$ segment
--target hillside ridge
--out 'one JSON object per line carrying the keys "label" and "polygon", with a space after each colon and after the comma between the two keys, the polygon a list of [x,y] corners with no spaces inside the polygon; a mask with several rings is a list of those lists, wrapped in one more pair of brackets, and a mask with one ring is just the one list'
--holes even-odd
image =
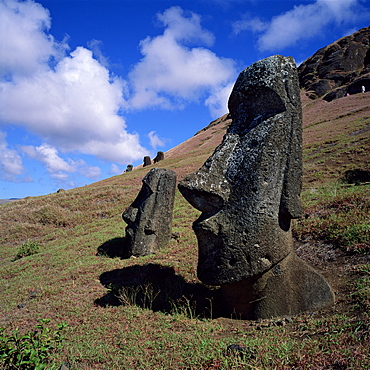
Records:
{"label": "hillside ridge", "polygon": [[366,91],[370,91],[370,26],[342,38],[320,49],[298,67],[299,78],[301,87],[307,91],[307,96],[313,99],[322,97],[324,100],[329,101],[361,92],[363,87]]}

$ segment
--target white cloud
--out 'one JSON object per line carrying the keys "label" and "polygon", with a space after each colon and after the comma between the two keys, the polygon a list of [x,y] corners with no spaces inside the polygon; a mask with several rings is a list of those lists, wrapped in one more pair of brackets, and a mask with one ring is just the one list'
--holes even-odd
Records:
{"label": "white cloud", "polygon": [[[7,36],[0,39],[6,40],[2,46],[5,51],[11,50],[10,54],[3,59],[0,81],[0,123],[18,125],[39,136],[51,146],[63,151],[76,151],[81,153],[94,155],[105,160],[121,163],[126,163],[143,157],[148,152],[140,145],[138,135],[127,133],[125,119],[118,114],[126,103],[122,96],[125,86],[125,82],[116,77],[112,77],[107,69],[93,57],[92,52],[80,46],[68,55],[60,55],[62,47],[47,33],[51,23],[49,12],[41,6],[31,1],[21,2],[6,0],[1,3],[1,18],[7,26],[3,31]],[[99,46],[95,41],[92,46]],[[55,61],[50,65],[50,59]]]}
{"label": "white cloud", "polygon": [[80,171],[81,175],[82,175],[88,178],[93,178],[97,179],[97,178],[101,177],[101,170],[99,167],[93,166],[85,166],[87,167],[83,167]]}
{"label": "white cloud", "polygon": [[111,174],[115,175],[120,174],[123,172],[116,164],[112,164],[111,166],[110,173]]}
{"label": "white cloud", "polygon": [[162,13],[164,14],[158,13],[157,16],[158,20],[167,28],[164,32],[165,37],[167,35],[175,40],[180,41],[191,42],[198,41],[203,42],[206,46],[210,46],[215,42],[214,36],[212,33],[206,30],[201,27],[201,19],[199,15],[194,13],[190,13],[187,18],[184,10],[177,6],[173,6]]}
{"label": "white cloud", "polygon": [[22,150],[30,157],[45,164],[48,172],[51,173],[67,172],[70,173],[76,171],[77,163],[73,163],[71,160],[69,164],[61,158],[58,154],[57,149],[45,143],[37,147],[33,146],[23,146]]}
{"label": "white cloud", "polygon": [[65,173],[59,172],[61,173],[57,173],[51,174],[51,177],[57,180],[58,180],[59,183],[67,183],[69,179],[69,175]]}
{"label": "white cloud", "polygon": [[32,1],[27,1],[21,2],[14,0],[2,0],[0,3],[0,32],[2,36],[0,39],[0,48],[1,52],[0,65],[0,75],[6,75],[8,79],[14,74],[22,76],[29,76],[44,68],[51,59],[59,59],[63,54],[67,47],[65,43],[57,43],[51,35],[47,33],[51,26],[51,21],[49,11],[44,8],[39,4]]}
{"label": "white cloud", "polygon": [[158,147],[163,147],[165,144],[164,140],[159,137],[155,132],[156,131],[150,131],[148,135],[150,142],[150,146],[155,149]]}
{"label": "white cloud", "polygon": [[86,165],[86,162],[81,159],[75,161],[69,158],[63,159],[59,154],[57,149],[44,142],[41,146],[24,146],[20,148],[31,158],[44,164],[47,170],[52,175],[50,176],[66,183],[69,178],[69,174],[76,172],[85,177],[90,178],[97,178],[101,177],[101,170],[99,167]]}
{"label": "white cloud", "polygon": [[9,181],[16,181],[16,176],[21,174],[24,170],[22,162],[22,159],[16,151],[8,147],[8,143],[6,141],[6,133],[0,131],[0,165],[2,176]]}
{"label": "white cloud", "polygon": [[245,30],[250,30],[254,32],[262,32],[267,30],[268,28],[268,23],[261,20],[260,18],[256,17],[252,17],[247,14],[245,14],[242,20],[239,20],[233,23],[233,31],[235,34],[239,34],[241,32]]}
{"label": "white cloud", "polygon": [[207,48],[203,47],[189,47],[193,44],[211,46],[214,41],[213,35],[201,27],[199,16],[193,13],[188,15],[179,7],[168,8],[163,14],[158,15],[159,21],[166,27],[162,35],[152,38],[148,37],[140,42],[140,46],[143,57],[139,63],[135,65],[129,76],[129,80],[131,84],[133,95],[129,102],[130,107],[138,109],[157,106],[165,109],[178,108],[188,101],[197,101],[203,96],[210,97],[215,90],[220,90],[236,77],[235,65],[233,60],[219,57]]}
{"label": "white cloud", "polygon": [[228,99],[234,86],[234,82],[230,83],[224,87],[219,88],[214,90],[213,92],[205,102],[205,104],[209,109],[212,117],[217,118],[223,115],[228,112]]}
{"label": "white cloud", "polygon": [[94,57],[98,60],[100,64],[107,68],[109,67],[109,60],[103,53],[101,49],[103,43],[102,42],[102,41],[94,39],[94,40],[89,41],[87,44],[89,48],[93,53]]}
{"label": "white cloud", "polygon": [[236,34],[244,30],[250,30],[259,34],[258,41],[258,46],[261,51],[272,51],[282,49],[297,44],[298,41],[311,38],[323,32],[324,28],[333,23],[337,25],[342,25],[349,22],[353,22],[370,14],[365,14],[361,6],[361,0],[316,0],[313,4],[293,6],[294,8],[273,18],[269,22],[265,22],[258,18],[247,17],[234,23],[233,27]]}

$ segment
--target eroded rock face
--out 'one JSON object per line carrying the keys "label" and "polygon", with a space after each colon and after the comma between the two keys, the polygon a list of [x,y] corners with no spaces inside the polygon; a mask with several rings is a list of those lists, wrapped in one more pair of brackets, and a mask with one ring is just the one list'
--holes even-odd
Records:
{"label": "eroded rock face", "polygon": [[150,254],[165,246],[171,238],[172,220],[172,216],[176,184],[176,172],[166,169],[152,168],[144,178],[142,187],[135,201],[124,212],[122,216],[124,221],[129,225],[126,228],[126,240],[125,244],[124,257],[135,256],[141,256]]}
{"label": "eroded rock face", "polygon": [[[273,56],[252,65],[240,74],[229,99],[229,106],[232,122],[223,140],[213,154],[197,172],[186,177],[179,185],[179,189],[186,199],[203,214],[194,224],[193,228],[197,236],[199,249],[198,276],[202,282],[211,285],[221,285],[230,311],[236,311],[239,317],[249,318],[273,316],[281,312],[270,302],[272,297],[264,298],[263,294],[276,284],[275,274],[267,280],[267,276],[293,253],[290,220],[302,216],[300,200],[302,166],[301,153],[301,109],[297,71],[293,59],[280,56]],[[296,300],[299,289],[305,289],[304,284],[298,287],[294,283],[287,285],[285,280],[290,280],[296,264],[301,271],[305,264],[297,258],[289,257],[289,262],[277,276],[285,285],[279,286],[281,297],[293,295]],[[327,293],[321,305],[333,303],[333,296],[329,286],[321,276],[315,274]],[[288,314],[308,308],[310,298],[297,307],[294,303],[284,302]]]}
{"label": "eroded rock face", "polygon": [[321,49],[299,66],[298,70],[299,74],[300,85],[308,91],[307,95],[311,98],[323,97],[328,101],[346,96],[347,93],[350,94],[360,93],[363,85],[368,92],[370,89],[370,26],[360,30],[349,36],[344,37]]}

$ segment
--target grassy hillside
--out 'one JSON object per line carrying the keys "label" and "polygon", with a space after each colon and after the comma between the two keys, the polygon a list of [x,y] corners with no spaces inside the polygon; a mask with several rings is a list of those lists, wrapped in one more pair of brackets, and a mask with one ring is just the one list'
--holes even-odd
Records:
{"label": "grassy hillside", "polygon": [[[345,170],[357,168],[369,170],[370,128],[370,92],[340,99],[331,102],[302,100],[304,112],[304,190],[302,196],[307,216],[294,224],[297,253],[325,275],[335,290],[337,301],[334,307],[318,312],[310,312],[294,317],[265,320],[259,322],[238,320],[233,317],[222,317],[218,288],[205,286],[196,279],[197,243],[190,224],[200,215],[176,192],[172,230],[180,236],[155,255],[124,260],[116,256],[125,233],[121,214],[136,196],[141,186],[141,180],[151,167],[137,168],[132,172],[113,177],[88,186],[40,197],[27,198],[0,205],[1,216],[0,245],[0,327],[5,327],[5,337],[9,338],[17,327],[22,334],[33,330],[41,319],[51,319],[47,326],[54,331],[61,322],[67,323],[61,348],[52,353],[47,369],[58,368],[64,363],[70,369],[273,369],[365,369],[370,367],[370,319],[370,254],[369,185],[349,186],[340,182]],[[176,171],[179,179],[199,168],[221,140],[228,122],[225,116],[168,153],[159,166]]]}

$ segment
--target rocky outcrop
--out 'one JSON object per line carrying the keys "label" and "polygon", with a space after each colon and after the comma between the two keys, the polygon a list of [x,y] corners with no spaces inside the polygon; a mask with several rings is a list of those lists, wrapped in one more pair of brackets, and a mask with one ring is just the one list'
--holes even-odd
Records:
{"label": "rocky outcrop", "polygon": [[344,37],[329,45],[319,50],[298,67],[300,86],[306,90],[309,97],[313,99],[321,97],[325,100],[330,101],[351,94],[360,93],[363,85],[366,91],[370,91],[370,26],[360,30],[349,36]]}
{"label": "rocky outcrop", "polygon": [[122,254],[124,257],[137,256],[142,256],[154,253],[159,249],[165,246],[171,238],[172,222],[172,216],[176,184],[176,172],[166,169],[152,168],[142,180],[143,184],[141,189],[137,197],[131,205],[124,212],[122,216],[124,221],[128,224],[126,228],[126,236]]}
{"label": "rocky outcrop", "polygon": [[203,214],[192,224],[198,240],[199,255],[197,276],[204,283],[210,285],[220,285],[230,314],[234,313],[238,317],[249,319],[295,314],[301,311],[320,308],[333,303],[334,299],[333,293],[324,278],[295,255],[291,231],[291,220],[302,216],[300,200],[302,165],[302,123],[300,95],[297,72],[293,59],[280,56],[273,56],[252,65],[239,75],[229,99],[229,106],[232,122],[222,142],[201,168],[180,182],[179,189],[186,199]]}

